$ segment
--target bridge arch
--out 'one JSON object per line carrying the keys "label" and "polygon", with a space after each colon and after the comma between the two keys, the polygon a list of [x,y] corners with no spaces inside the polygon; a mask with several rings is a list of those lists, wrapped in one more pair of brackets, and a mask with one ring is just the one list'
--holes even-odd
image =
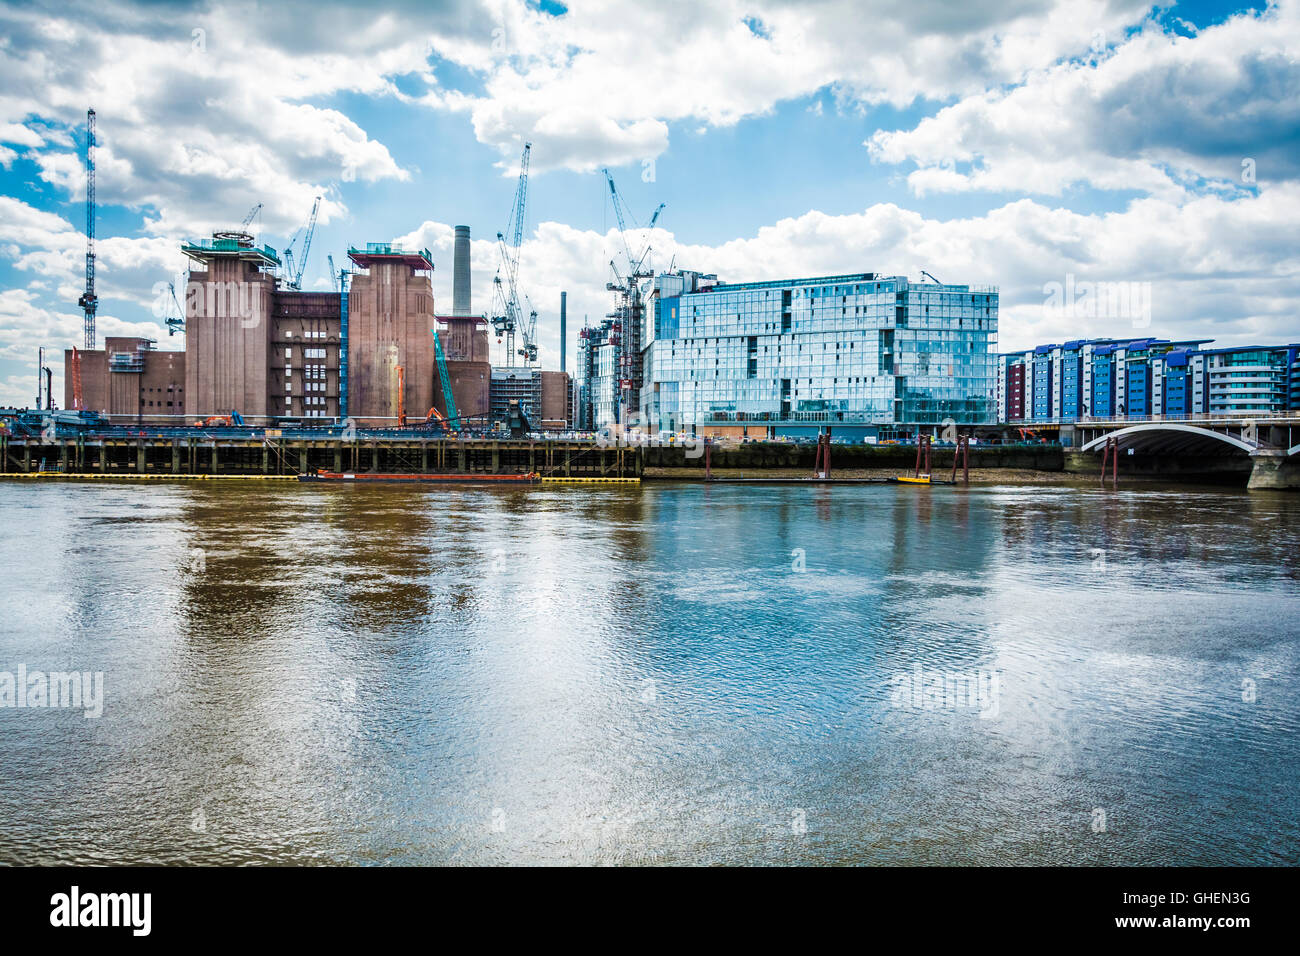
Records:
{"label": "bridge arch", "polygon": [[[1103,447],[1109,438],[1118,438],[1120,448],[1133,448],[1144,452],[1165,453],[1176,453],[1184,451],[1209,451],[1219,443],[1228,447],[1218,447],[1221,452],[1230,454],[1233,449],[1252,454],[1259,450],[1261,446],[1231,435],[1188,424],[1158,422],[1137,424],[1103,434],[1081,446],[1080,451],[1094,451]],[[1300,450],[1299,444],[1290,453]]]}

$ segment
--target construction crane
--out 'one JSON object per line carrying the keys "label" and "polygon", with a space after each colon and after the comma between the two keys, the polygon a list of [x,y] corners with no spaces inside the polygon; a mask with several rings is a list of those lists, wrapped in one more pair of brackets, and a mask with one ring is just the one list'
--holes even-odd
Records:
{"label": "construction crane", "polygon": [[[459,417],[452,389],[444,351],[435,326],[431,331],[434,339],[435,354],[446,412],[443,424],[444,428],[448,427],[450,422],[459,422]],[[459,431],[459,423],[454,427]]]}
{"label": "construction crane", "polygon": [[306,266],[311,244],[314,234],[321,197],[317,196],[314,201],[308,225],[305,234],[303,247],[294,284],[294,289],[301,289],[302,276]]}
{"label": "construction crane", "polygon": [[171,297],[172,303],[177,309],[177,317],[167,316],[165,322],[168,328],[168,332],[169,336],[174,334],[178,331],[185,331],[185,310],[178,299],[173,282],[168,282],[168,286]]}
{"label": "construction crane", "polygon": [[933,282],[938,285],[942,285],[942,283],[930,273],[924,270],[921,270],[921,275],[929,279]]}
{"label": "construction crane", "polygon": [[73,391],[72,406],[73,410],[81,411],[85,409],[82,387],[82,380],[80,354],[77,348],[73,345],[70,366]]}
{"label": "construction crane", "polygon": [[519,257],[526,212],[527,189],[531,144],[526,142],[521,156],[520,171],[514,204],[507,230],[511,237],[508,244],[504,233],[497,233],[501,262],[494,280],[494,307],[491,322],[500,342],[505,337],[507,364],[513,364],[515,353],[514,343],[516,330],[522,323],[518,291],[518,277]]}
{"label": "construction crane", "polygon": [[607,168],[603,170],[609,188],[611,201],[615,214],[629,267],[629,279],[642,274],[645,261],[651,249],[648,239],[648,234],[655,226],[666,205],[663,201],[657,206],[645,228],[647,243],[639,256],[634,256],[628,240],[626,218],[631,217],[634,228],[640,228],[626,202],[618,191],[611,174]]}
{"label": "construction crane", "polygon": [[246,232],[253,220],[262,209],[264,204],[260,202],[252,207],[241,223],[241,228]]}
{"label": "construction crane", "polygon": [[239,225],[231,229],[214,232],[214,238],[219,239],[234,240],[242,242],[251,241],[253,237],[249,231],[250,225],[263,208],[263,203],[259,202],[252,207]]}
{"label": "construction crane", "polygon": [[649,234],[654,228],[662,212],[666,207],[666,202],[661,202],[652,215],[646,228],[646,245],[634,266],[633,273],[638,276],[643,275],[644,263],[652,248],[649,239]]}
{"label": "construction crane", "polygon": [[[289,288],[296,290],[301,290],[301,281],[305,269],[316,224],[321,197],[316,196],[305,232],[300,230],[294,234],[285,250],[285,258],[286,282]],[[292,246],[300,233],[304,235],[303,246],[301,252],[297,258],[297,264],[295,269],[295,257],[292,251]]]}
{"label": "construction crane", "polygon": [[[608,187],[627,261],[627,274],[622,275],[612,259],[610,263],[615,280],[607,285],[607,290],[617,293],[615,311],[610,315],[617,320],[619,390],[621,397],[622,414],[617,418],[621,422],[627,422],[627,416],[638,408],[643,374],[640,346],[644,305],[639,281],[654,274],[644,266],[651,250],[649,240],[639,255],[634,255],[627,234],[626,218],[631,216],[636,227],[636,220],[620,194],[608,169],[603,169]],[[647,230],[654,228],[666,204],[661,202],[649,220]]]}
{"label": "construction crane", "polygon": [[397,378],[397,391],[398,427],[403,429],[406,425],[405,400],[404,392],[405,386],[405,367],[402,365],[395,366]]}
{"label": "construction crane", "polygon": [[55,410],[56,406],[53,398],[52,387],[52,369],[46,365],[45,352],[45,347],[41,346],[38,350],[38,389],[36,399],[36,410]]}
{"label": "construction crane", "polygon": [[85,290],[77,302],[84,311],[84,347],[88,350],[95,349],[97,298],[95,291],[95,175],[94,154],[96,134],[96,114],[94,108],[87,111],[86,181],[86,233]]}
{"label": "construction crane", "polygon": [[525,295],[529,310],[528,317],[522,327],[523,346],[517,350],[517,354],[524,358],[524,365],[530,365],[536,362],[538,358],[538,347],[536,343],[536,323],[538,314],[529,297]]}
{"label": "construction crane", "polygon": [[331,279],[336,293],[340,293],[340,277],[331,254],[327,254],[327,258]]}

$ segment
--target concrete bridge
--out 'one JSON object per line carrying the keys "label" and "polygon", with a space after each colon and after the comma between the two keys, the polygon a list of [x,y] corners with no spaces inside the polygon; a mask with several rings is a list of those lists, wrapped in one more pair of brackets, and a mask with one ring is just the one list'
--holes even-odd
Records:
{"label": "concrete bridge", "polygon": [[1116,440],[1121,454],[1159,475],[1163,464],[1171,474],[1195,473],[1213,475],[1249,472],[1248,489],[1300,489],[1300,417],[1285,416],[1216,418],[1207,416],[1200,420],[1162,420],[1091,422],[1061,425],[1063,441],[1068,427],[1073,429],[1073,445],[1082,453],[1100,453],[1110,439]]}

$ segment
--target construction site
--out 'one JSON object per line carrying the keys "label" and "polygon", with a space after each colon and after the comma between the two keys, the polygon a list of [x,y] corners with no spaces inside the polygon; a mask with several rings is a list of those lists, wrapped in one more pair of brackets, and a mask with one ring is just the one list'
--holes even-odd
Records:
{"label": "construction site", "polygon": [[[530,472],[625,474],[635,469],[617,450],[611,458],[584,444],[581,461],[574,463],[574,441],[561,442],[573,423],[573,388],[567,371],[540,369],[536,309],[519,287],[519,253],[526,214],[530,144],[524,145],[509,223],[496,237],[500,258],[489,310],[475,310],[471,294],[470,226],[454,227],[451,309],[438,310],[431,285],[435,264],[430,251],[375,241],[348,248],[342,269],[328,256],[333,291],[303,291],[302,280],[311,250],[321,198],[283,252],[257,241],[254,224],[263,206],[257,203],[238,225],[182,244],[188,266],[181,294],[171,282],[168,332],[183,335],[183,349],[160,349],[152,338],[97,336],[95,276],[95,112],[90,110],[86,127],[86,257],[83,346],[64,350],[62,402],[53,395],[53,371],[40,348],[35,408],[0,410],[0,438],[6,445],[2,471],[57,468],[60,472],[242,474],[440,469],[467,474]],[[489,354],[494,336],[505,361],[493,365]],[[560,334],[565,334],[565,295],[561,295]]]}

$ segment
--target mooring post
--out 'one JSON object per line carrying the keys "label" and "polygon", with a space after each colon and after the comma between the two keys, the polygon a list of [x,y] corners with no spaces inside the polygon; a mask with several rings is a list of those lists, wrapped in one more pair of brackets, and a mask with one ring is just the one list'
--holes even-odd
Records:
{"label": "mooring post", "polygon": [[172,454],[172,474],[179,474],[181,469],[180,452],[180,448],[179,441],[173,439],[171,448]]}
{"label": "mooring post", "polygon": [[705,455],[705,481],[711,481],[711,443],[709,437],[705,435],[704,439]]}
{"label": "mooring post", "polygon": [[146,471],[146,451],[143,439],[137,439],[137,472],[143,475]]}

